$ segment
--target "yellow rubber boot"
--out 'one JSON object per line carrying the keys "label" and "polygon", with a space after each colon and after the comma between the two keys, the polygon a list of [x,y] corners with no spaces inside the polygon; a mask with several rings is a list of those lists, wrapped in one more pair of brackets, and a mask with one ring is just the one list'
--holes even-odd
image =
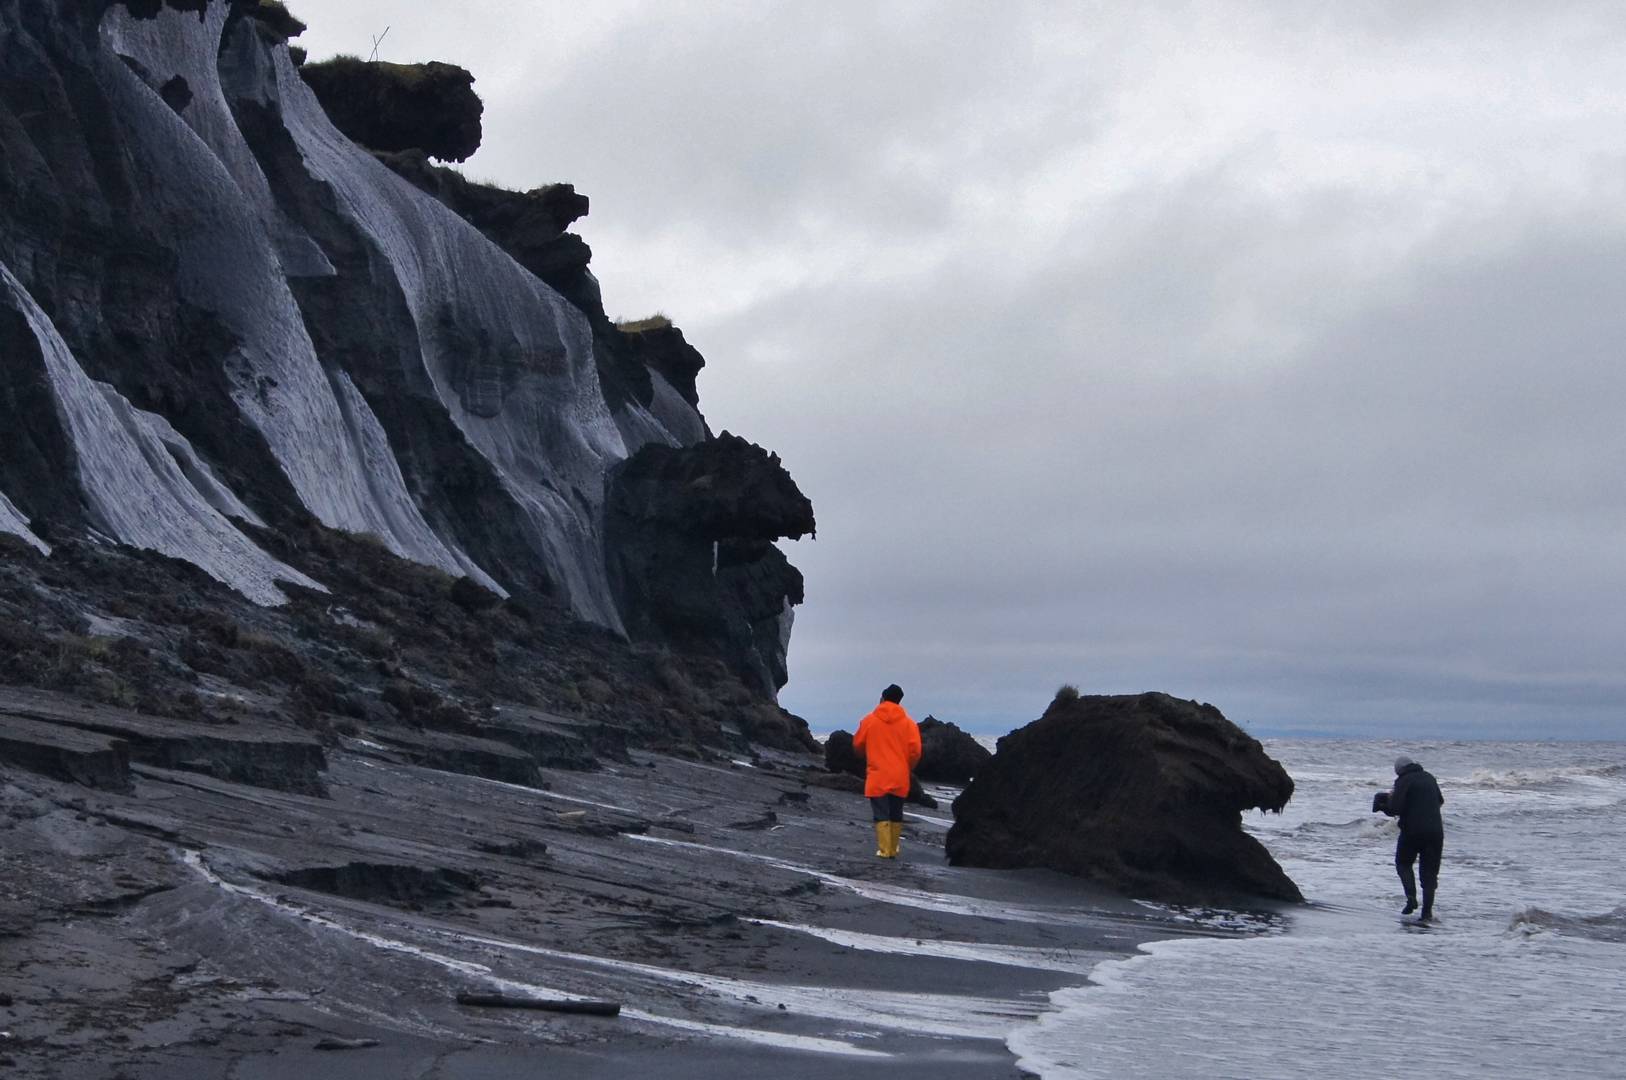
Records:
{"label": "yellow rubber boot", "polygon": [[890,822],[882,821],[876,821],[875,828],[877,843],[876,857],[890,858]]}
{"label": "yellow rubber boot", "polygon": [[901,834],[903,826],[902,822],[889,822],[888,843],[888,858],[896,858],[900,850]]}

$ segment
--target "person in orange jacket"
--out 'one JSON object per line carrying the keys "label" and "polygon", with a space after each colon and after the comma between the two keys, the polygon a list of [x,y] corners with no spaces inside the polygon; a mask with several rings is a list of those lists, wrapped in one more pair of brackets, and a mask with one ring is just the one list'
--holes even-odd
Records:
{"label": "person in orange jacket", "polygon": [[911,770],[919,760],[922,748],[918,726],[901,706],[903,690],[893,683],[883,691],[879,705],[861,721],[853,738],[853,749],[866,759],[865,795],[871,800],[875,824],[878,857],[895,858],[899,852],[904,802],[911,788]]}

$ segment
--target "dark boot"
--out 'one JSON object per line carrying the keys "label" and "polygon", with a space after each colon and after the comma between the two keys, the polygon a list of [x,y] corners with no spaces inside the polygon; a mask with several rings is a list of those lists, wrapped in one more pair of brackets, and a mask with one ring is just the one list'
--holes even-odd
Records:
{"label": "dark boot", "polygon": [[1419,916],[1419,921],[1424,922],[1430,921],[1433,917],[1432,911],[1434,898],[1433,891],[1429,889],[1425,889],[1423,893],[1423,903],[1421,912]]}
{"label": "dark boot", "polygon": [[1418,853],[1403,832],[1397,843],[1395,859],[1395,868],[1407,900],[1401,915],[1408,915],[1416,910],[1417,883],[1413,865]]}

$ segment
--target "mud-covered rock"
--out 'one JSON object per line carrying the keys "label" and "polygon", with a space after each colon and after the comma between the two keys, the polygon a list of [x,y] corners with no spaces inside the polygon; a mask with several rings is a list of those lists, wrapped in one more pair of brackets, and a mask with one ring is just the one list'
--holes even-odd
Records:
{"label": "mud-covered rock", "polygon": [[679,640],[707,648],[749,684],[768,696],[787,681],[786,655],[792,607],[803,600],[803,578],[772,542],[781,537],[798,538],[815,530],[814,510],[776,456],[726,431],[698,445],[681,448],[650,444],[612,471],[607,502],[606,545],[612,586],[629,633],[652,640]]}
{"label": "mud-covered rock", "polygon": [[104,790],[123,792],[131,789],[128,746],[103,734],[78,730],[24,717],[0,714],[0,762],[53,778]]}
{"label": "mud-covered rock", "polygon": [[997,868],[1044,867],[1089,878],[1140,897],[1181,902],[1225,899],[1243,894],[1299,902],[1303,896],[1263,846],[1241,829],[1241,811],[1252,808],[1280,812],[1293,794],[1293,781],[1259,744],[1210,705],[1150,693],[1118,696],[1058,696],[1040,719],[1000,739],[995,756],[954,803],[955,822],[945,846],[953,864]]}
{"label": "mud-covered rock", "polygon": [[348,57],[338,57],[322,62],[308,62],[298,69],[338,129],[359,144],[374,150],[397,151],[417,149],[444,161],[464,161],[479,148],[482,136],[483,103],[473,89],[474,77],[468,70],[446,63],[399,64]]}
{"label": "mud-covered rock", "polygon": [[323,773],[328,766],[323,748],[312,738],[289,730],[275,730],[264,724],[253,730],[149,716],[36,691],[0,686],[0,722],[16,725],[32,724],[36,729],[55,728],[55,739],[68,741],[74,733],[110,739],[124,765],[114,767],[111,783],[87,775],[73,778],[90,786],[119,788],[118,771],[124,769],[126,785],[129,760],[160,768],[200,773],[231,782],[315,796],[326,795]]}
{"label": "mud-covered rock", "polygon": [[865,770],[864,759],[859,756],[853,745],[853,734],[842,729],[831,733],[825,742],[825,766],[828,771],[863,776]]}
{"label": "mud-covered rock", "polygon": [[922,743],[922,757],[915,770],[921,778],[935,782],[965,784],[978,774],[993,755],[972,736],[953,723],[941,721],[929,715],[919,724]]}
{"label": "mud-covered rock", "polygon": [[697,377],[705,364],[703,357],[685,338],[681,329],[663,317],[617,326],[626,348],[634,361],[661,375],[690,405],[698,405]]}
{"label": "mud-covered rock", "polygon": [[306,24],[293,15],[280,0],[235,0],[241,9],[260,24],[276,41],[283,41],[300,36],[307,28]]}

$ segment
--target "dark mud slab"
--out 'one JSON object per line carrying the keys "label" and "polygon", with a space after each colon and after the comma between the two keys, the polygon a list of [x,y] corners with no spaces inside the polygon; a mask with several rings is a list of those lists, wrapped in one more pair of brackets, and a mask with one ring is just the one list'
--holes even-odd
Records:
{"label": "dark mud slab", "polygon": [[105,735],[0,713],[0,762],[51,778],[109,791],[128,791],[131,786],[128,745]]}
{"label": "dark mud slab", "polygon": [[41,691],[0,686],[0,716],[48,724],[64,731],[78,729],[111,737],[126,743],[130,760],[160,767],[200,772],[244,784],[321,795],[326,758],[322,746],[308,735],[269,723],[252,726],[216,725],[155,717]]}
{"label": "dark mud slab", "polygon": [[[416,764],[372,732],[329,751],[324,796],[138,763],[128,793],[100,791],[18,770],[0,771],[0,994],[7,1074],[30,1078],[400,1076],[510,1077],[552,1075],[1014,1077],[1004,1036],[1045,1010],[1050,990],[1082,983],[1093,964],[1151,938],[1190,930],[1058,875],[954,869],[942,861],[943,812],[911,814],[898,861],[875,860],[867,803],[825,788],[790,754],[694,762],[634,752],[595,770],[539,769],[547,789]],[[618,1000],[618,1019],[459,1007],[459,991]],[[367,1049],[316,1050],[321,1040],[377,1040]]]}

